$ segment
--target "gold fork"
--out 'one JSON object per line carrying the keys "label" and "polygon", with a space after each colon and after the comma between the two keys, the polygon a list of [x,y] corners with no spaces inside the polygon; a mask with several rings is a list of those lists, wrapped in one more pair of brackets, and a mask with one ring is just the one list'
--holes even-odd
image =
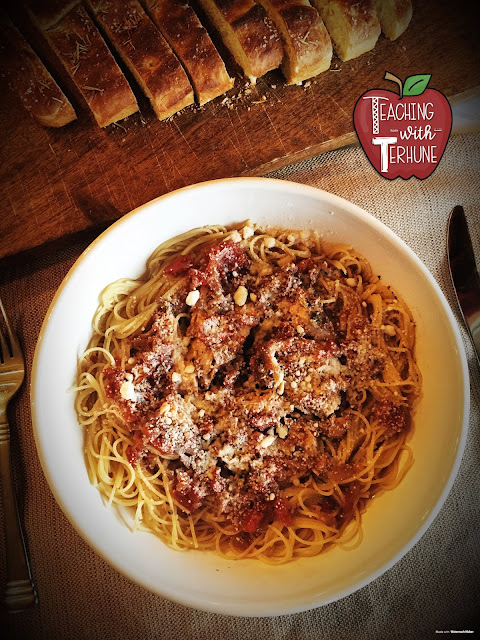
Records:
{"label": "gold fork", "polygon": [[[11,328],[0,298],[0,456],[0,475],[4,512],[6,548],[6,559],[7,581],[5,599],[5,605],[12,612],[17,612],[37,604],[37,597],[26,550],[24,537],[19,517],[10,469],[10,432],[7,416],[7,405],[12,396],[17,392],[23,382],[25,370],[23,355],[17,340]],[[6,327],[6,333],[2,332],[2,324]]]}

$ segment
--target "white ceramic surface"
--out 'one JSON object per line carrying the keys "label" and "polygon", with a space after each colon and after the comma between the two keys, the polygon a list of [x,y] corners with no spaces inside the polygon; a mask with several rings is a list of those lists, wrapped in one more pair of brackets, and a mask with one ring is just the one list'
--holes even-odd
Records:
{"label": "white ceramic surface", "polygon": [[[468,373],[461,335],[443,294],[423,264],[397,236],[369,214],[346,201],[317,189],[283,181],[258,178],[235,178],[196,185],[168,194],[126,215],[102,234],[79,258],[60,287],[45,318],[35,355],[31,392],[35,436],[40,460],[55,498],[77,531],[105,560],[130,579],[167,598],[199,609],[232,615],[265,616],[298,612],[334,601],[362,587],[392,566],[416,543],[438,513],[454,481],[466,440],[469,408]],[[163,240],[202,224],[231,223],[251,218],[259,223],[295,228],[317,228],[326,240],[349,242],[369,259],[375,270],[405,298],[417,321],[417,359],[423,375],[423,395],[416,418],[416,428],[411,443],[416,461],[399,487],[372,501],[363,520],[364,540],[354,551],[331,550],[315,558],[299,560],[277,568],[255,561],[227,561],[207,552],[172,552],[151,534],[130,531],[115,509],[105,506],[98,491],[89,483],[83,457],[82,436],[73,407],[73,395],[69,390],[75,379],[77,358],[87,344],[100,290],[119,277],[136,277],[142,274],[147,257]]]}

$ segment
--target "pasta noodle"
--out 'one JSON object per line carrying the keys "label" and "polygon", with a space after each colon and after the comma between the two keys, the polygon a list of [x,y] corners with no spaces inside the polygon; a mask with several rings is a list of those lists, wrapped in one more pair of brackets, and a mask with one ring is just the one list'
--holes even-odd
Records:
{"label": "pasta noodle", "polygon": [[369,262],[349,245],[325,244],[315,232],[263,228],[248,222],[231,229],[212,225],[190,231],[161,244],[148,260],[145,274],[138,280],[121,279],[104,289],[93,322],[93,336],[80,360],[75,405],[85,436],[85,454],[89,477],[111,504],[131,509],[135,528],[153,532],[174,550],[210,550],[230,558],[254,558],[278,565],[301,556],[313,556],[335,544],[347,550],[361,543],[361,516],[372,497],[397,486],[414,461],[407,441],[412,428],[412,415],[421,390],[421,375],[414,359],[415,325],[409,310],[400,297],[373,272]]}

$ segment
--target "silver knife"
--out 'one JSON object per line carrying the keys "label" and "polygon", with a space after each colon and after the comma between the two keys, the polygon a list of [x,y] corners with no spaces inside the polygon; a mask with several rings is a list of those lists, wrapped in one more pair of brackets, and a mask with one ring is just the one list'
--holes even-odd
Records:
{"label": "silver knife", "polygon": [[474,252],[463,207],[455,206],[451,212],[448,220],[447,251],[450,271],[458,303],[475,348],[478,361],[480,366],[480,277],[476,266]]}

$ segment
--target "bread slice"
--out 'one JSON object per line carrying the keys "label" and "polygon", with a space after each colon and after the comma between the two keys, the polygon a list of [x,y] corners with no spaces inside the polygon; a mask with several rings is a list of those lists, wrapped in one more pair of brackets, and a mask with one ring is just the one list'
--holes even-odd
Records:
{"label": "bread slice", "polygon": [[380,23],[372,0],[311,0],[313,5],[318,9],[332,40],[335,52],[342,61],[347,61],[373,49],[381,32]]}
{"label": "bread slice", "polygon": [[[47,40],[57,55],[90,108],[99,126],[105,127],[138,111],[138,106],[134,95],[124,75],[118,66],[99,31],[81,4],[77,4],[65,14],[65,3],[60,0],[28,0],[29,12],[34,22],[43,32]],[[61,8],[56,15],[54,10],[59,4]]]}
{"label": "bread slice", "polygon": [[194,102],[193,89],[182,66],[165,39],[137,0],[87,0],[96,20],[103,29],[113,46],[131,71],[140,86],[149,99],[158,118],[164,120]]}
{"label": "bread slice", "polygon": [[23,4],[26,5],[37,27],[42,31],[46,31],[58,23],[76,6],[80,3],[80,0],[24,0]]}
{"label": "bread slice", "polygon": [[10,22],[6,16],[0,14],[0,71],[5,77],[11,89],[16,93],[31,116],[41,124],[48,127],[61,127],[76,119],[76,113],[70,102],[55,81],[40,59],[14,25]]}
{"label": "bread slice", "polygon": [[283,39],[285,51],[285,57],[281,67],[288,84],[298,84],[327,70],[330,66],[332,55],[332,45],[330,37],[317,10],[310,4],[309,0],[259,0],[276,26]]}
{"label": "bread slice", "polygon": [[269,71],[278,68],[283,58],[284,53],[281,40],[273,24],[267,15],[263,7],[251,0],[200,0],[205,11],[220,34],[225,45],[232,54],[235,60],[252,84],[260,77]]}
{"label": "bread slice", "polygon": [[227,91],[233,87],[234,81],[229,77],[224,63],[206,30],[202,25],[193,9],[183,0],[143,0],[153,20],[180,60],[188,75],[193,86],[198,103],[202,105]]}
{"label": "bread slice", "polygon": [[391,40],[395,40],[407,29],[412,17],[413,9],[411,0],[374,0],[376,9],[384,35]]}

